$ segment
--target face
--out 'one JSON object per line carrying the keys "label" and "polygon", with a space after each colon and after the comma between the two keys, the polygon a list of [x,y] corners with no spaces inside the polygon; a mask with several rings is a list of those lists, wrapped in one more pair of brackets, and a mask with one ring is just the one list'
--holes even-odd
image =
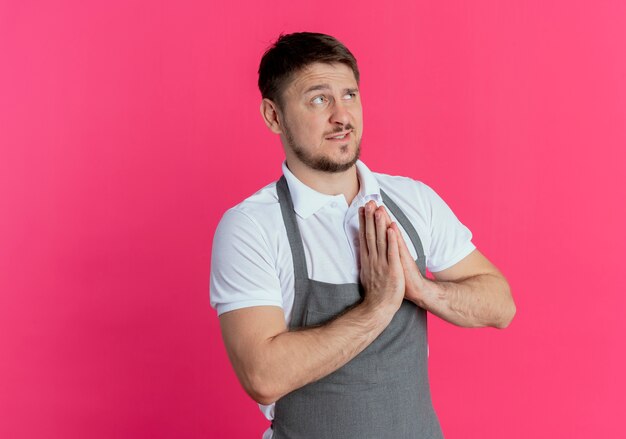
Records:
{"label": "face", "polygon": [[359,90],[352,70],[344,64],[338,63],[330,64],[314,63],[296,75],[286,88],[283,95],[282,128],[281,136],[289,159],[294,157],[308,167],[317,170],[327,172],[342,172],[352,167],[359,157],[362,132],[362,110]]}

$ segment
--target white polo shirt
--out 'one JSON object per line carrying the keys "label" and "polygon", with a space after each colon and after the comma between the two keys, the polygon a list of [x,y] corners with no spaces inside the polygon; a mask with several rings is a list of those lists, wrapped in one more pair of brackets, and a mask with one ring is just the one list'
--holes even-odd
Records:
{"label": "white polo shirt", "polygon": [[[304,247],[308,272],[311,279],[332,283],[357,283],[359,279],[359,230],[358,209],[372,198],[378,206],[383,202],[380,193],[381,187],[404,213],[415,228],[422,242],[427,269],[432,272],[441,271],[457,263],[475,249],[471,231],[459,221],[447,204],[426,184],[410,178],[372,172],[360,159],[356,165],[361,188],[349,207],[343,194],[327,195],[318,192],[298,180],[283,161],[282,169],[290,191]],[[224,213],[214,234],[211,263],[210,288],[210,303],[219,316],[225,312],[247,307],[265,305],[282,307],[285,315],[285,323],[289,325],[294,299],[294,276],[292,255],[276,191],[276,182],[272,182]],[[269,421],[274,418],[274,405],[258,405]],[[411,242],[398,222],[405,241],[414,259],[418,257]],[[271,437],[271,428],[262,436],[266,439]],[[397,221],[387,208],[393,221]]]}

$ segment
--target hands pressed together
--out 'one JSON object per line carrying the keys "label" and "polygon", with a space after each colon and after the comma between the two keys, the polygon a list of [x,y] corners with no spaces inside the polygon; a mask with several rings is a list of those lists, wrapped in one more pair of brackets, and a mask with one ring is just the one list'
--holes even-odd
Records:
{"label": "hands pressed together", "polygon": [[426,281],[421,274],[417,265],[412,257],[396,223],[392,221],[384,206],[377,206],[375,202],[371,200],[359,209],[359,235],[361,268],[360,273],[360,279],[365,291],[364,302],[374,307],[390,307],[394,313],[399,309],[404,298],[417,302],[423,297]]}

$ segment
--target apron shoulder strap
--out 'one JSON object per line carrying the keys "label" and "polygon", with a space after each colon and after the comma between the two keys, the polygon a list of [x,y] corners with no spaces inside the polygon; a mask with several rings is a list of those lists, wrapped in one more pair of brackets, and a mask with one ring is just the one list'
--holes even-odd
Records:
{"label": "apron shoulder strap", "polygon": [[278,181],[276,185],[283,221],[286,229],[292,254],[294,269],[294,279],[297,284],[308,279],[308,274],[303,244],[294,209],[293,203],[284,174]]}

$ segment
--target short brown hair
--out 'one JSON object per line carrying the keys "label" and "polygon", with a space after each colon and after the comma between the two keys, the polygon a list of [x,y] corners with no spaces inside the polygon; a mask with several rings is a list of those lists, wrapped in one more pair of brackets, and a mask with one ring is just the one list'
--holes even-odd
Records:
{"label": "short brown hair", "polygon": [[274,102],[280,109],[284,109],[283,102],[283,92],[294,74],[315,62],[328,63],[343,63],[352,69],[356,80],[359,85],[359,72],[356,59],[350,51],[337,39],[329,35],[318,33],[300,32],[285,35],[281,33],[275,43],[264,53],[259,66],[258,86],[263,98],[267,98]]}

